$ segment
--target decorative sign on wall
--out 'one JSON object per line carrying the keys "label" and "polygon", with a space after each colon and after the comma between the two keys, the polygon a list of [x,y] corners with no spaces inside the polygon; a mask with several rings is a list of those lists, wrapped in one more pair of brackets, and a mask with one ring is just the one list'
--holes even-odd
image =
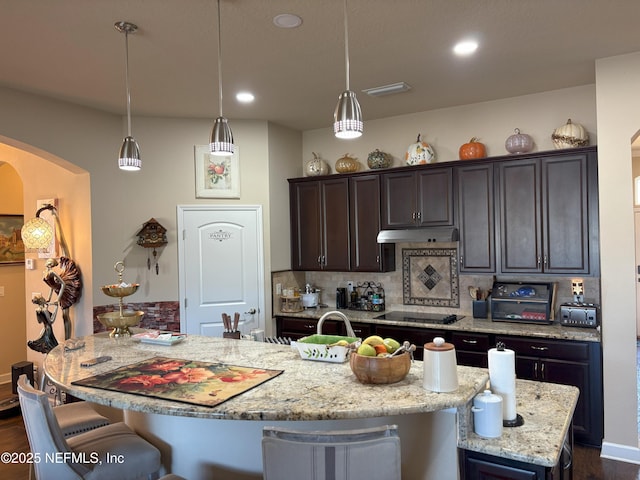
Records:
{"label": "decorative sign on wall", "polygon": [[407,305],[441,306],[446,307],[459,307],[459,284],[457,262],[457,248],[402,248],[403,281],[403,303]]}
{"label": "decorative sign on wall", "polygon": [[196,198],[240,198],[239,147],[235,145],[235,153],[231,156],[215,156],[210,153],[208,145],[195,145]]}

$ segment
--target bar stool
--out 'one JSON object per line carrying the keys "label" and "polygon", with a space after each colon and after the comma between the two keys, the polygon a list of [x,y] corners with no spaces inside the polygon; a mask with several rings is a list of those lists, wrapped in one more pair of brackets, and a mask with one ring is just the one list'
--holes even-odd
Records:
{"label": "bar stool", "polygon": [[[65,438],[45,393],[32,387],[28,382],[26,375],[21,375],[18,381],[18,392],[21,408],[31,452],[40,457],[40,461],[34,462],[36,476],[41,479],[55,478],[57,480],[111,478],[122,480],[137,479],[141,477],[157,478],[160,467],[160,453],[158,449],[136,434],[122,422],[111,424],[69,437]],[[107,459],[119,459],[111,462]]]}
{"label": "bar stool", "polygon": [[299,431],[273,427],[264,427],[262,443],[264,480],[278,480],[322,478],[340,480],[369,480],[374,479],[401,480],[401,457],[400,442],[396,424],[378,427],[340,431]]}

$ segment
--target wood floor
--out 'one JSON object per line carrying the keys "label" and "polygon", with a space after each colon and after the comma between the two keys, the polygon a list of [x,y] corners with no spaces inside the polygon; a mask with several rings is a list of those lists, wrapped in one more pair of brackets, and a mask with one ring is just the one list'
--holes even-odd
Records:
{"label": "wood floor", "polygon": [[[600,458],[600,453],[599,449],[576,446],[574,450],[574,480],[640,480],[640,465],[629,464]],[[21,415],[17,414],[12,416],[0,417],[0,452],[19,453],[26,453],[30,451]],[[19,463],[13,464],[0,463],[0,480],[28,480],[28,465]],[[0,384],[0,401],[11,396],[11,384]]]}

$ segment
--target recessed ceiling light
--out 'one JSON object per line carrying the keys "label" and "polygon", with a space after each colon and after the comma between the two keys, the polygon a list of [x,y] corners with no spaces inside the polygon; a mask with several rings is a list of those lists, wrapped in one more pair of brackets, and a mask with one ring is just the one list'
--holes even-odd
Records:
{"label": "recessed ceiling light", "polygon": [[236,94],[236,98],[239,102],[244,103],[249,103],[253,102],[255,98],[253,94],[249,92],[240,92]]}
{"label": "recessed ceiling light", "polygon": [[302,24],[302,18],[294,14],[284,13],[286,14],[279,14],[273,18],[273,22],[277,27],[282,28],[296,28]]}
{"label": "recessed ceiling light", "polygon": [[453,50],[456,55],[463,56],[467,56],[473,54],[477,50],[478,46],[477,42],[473,40],[466,40],[458,43],[454,46]]}

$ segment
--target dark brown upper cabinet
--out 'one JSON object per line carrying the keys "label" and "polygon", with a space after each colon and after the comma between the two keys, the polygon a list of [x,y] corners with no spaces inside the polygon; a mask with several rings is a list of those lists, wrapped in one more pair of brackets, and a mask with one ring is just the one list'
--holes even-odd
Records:
{"label": "dark brown upper cabinet", "polygon": [[494,218],[494,173],[493,164],[483,164],[455,167],[458,210],[459,242],[459,267],[461,272],[470,273],[494,273],[496,269],[496,252]]}
{"label": "dark brown upper cabinet", "polygon": [[351,271],[374,272],[383,272],[395,270],[395,244],[381,244],[376,241],[380,228],[380,213],[381,209],[380,178],[378,174],[349,177],[350,207],[350,223]]}
{"label": "dark brown upper cabinet", "polygon": [[593,195],[597,195],[596,158],[594,153],[559,154],[554,156],[496,163],[496,179],[498,198],[498,221],[496,226],[499,232],[501,272],[510,273],[589,274],[598,265],[590,265],[597,261],[592,250],[597,248],[597,197],[594,201]]}
{"label": "dark brown upper cabinet", "polygon": [[454,226],[453,185],[452,167],[444,168],[430,168],[426,170],[417,170],[399,171],[382,174],[382,229],[390,229],[435,226]]}
{"label": "dark brown upper cabinet", "polygon": [[315,270],[348,271],[350,267],[349,207],[348,177],[335,177],[323,180],[296,182],[290,183],[290,195],[292,266],[293,270]]}

